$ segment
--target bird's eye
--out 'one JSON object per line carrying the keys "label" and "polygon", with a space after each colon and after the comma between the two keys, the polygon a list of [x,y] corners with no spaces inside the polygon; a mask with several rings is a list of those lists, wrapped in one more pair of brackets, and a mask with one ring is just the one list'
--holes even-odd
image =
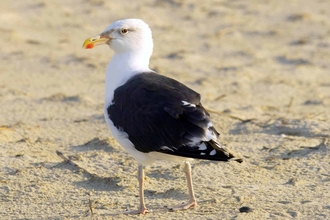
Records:
{"label": "bird's eye", "polygon": [[128,28],[124,28],[120,30],[121,34],[123,34],[123,35],[128,33],[129,32]]}

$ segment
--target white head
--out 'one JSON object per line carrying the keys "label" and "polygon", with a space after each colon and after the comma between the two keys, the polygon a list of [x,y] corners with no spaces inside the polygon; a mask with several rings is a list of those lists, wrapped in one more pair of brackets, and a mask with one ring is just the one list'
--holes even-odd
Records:
{"label": "white head", "polygon": [[143,21],[139,19],[125,19],[123,20],[119,20],[113,23],[106,28],[101,34],[87,39],[83,44],[83,48],[87,49],[91,49],[95,46],[103,44],[108,44],[113,51],[118,54],[122,53],[131,52],[143,53],[147,53],[150,58],[153,49],[153,45],[152,34],[150,29],[148,25]]}

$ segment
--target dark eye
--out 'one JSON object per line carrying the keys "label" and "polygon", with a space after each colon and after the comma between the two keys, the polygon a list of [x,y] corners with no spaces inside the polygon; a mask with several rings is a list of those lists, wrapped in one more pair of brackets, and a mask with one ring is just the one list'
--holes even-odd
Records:
{"label": "dark eye", "polygon": [[129,30],[127,29],[129,28],[124,28],[120,30],[121,34],[127,34]]}

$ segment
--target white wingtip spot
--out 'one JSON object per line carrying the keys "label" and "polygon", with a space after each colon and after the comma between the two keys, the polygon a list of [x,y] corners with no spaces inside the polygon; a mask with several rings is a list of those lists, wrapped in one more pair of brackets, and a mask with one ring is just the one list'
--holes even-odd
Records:
{"label": "white wingtip spot", "polygon": [[201,146],[200,144],[198,150],[201,150],[202,151],[207,149],[206,145],[204,144],[206,143],[202,143]]}
{"label": "white wingtip spot", "polygon": [[162,146],[160,149],[164,150],[168,150],[174,152],[174,150],[166,146]]}
{"label": "white wingtip spot", "polygon": [[196,107],[196,105],[194,104],[192,104],[186,101],[182,101],[183,105],[185,106],[192,107]]}
{"label": "white wingtip spot", "polygon": [[211,156],[215,155],[216,154],[216,150],[215,149],[213,150],[208,154]]}
{"label": "white wingtip spot", "polygon": [[201,154],[200,152],[200,155],[204,155],[206,154],[202,152]]}

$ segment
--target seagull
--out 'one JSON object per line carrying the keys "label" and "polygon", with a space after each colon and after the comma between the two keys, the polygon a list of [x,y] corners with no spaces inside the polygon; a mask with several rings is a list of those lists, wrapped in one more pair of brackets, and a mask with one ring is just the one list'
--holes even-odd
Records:
{"label": "seagull", "polygon": [[219,134],[213,126],[210,116],[201,103],[201,98],[199,94],[176,80],[157,73],[149,68],[149,62],[153,49],[153,42],[151,29],[145,22],[139,19],[125,19],[116,21],[107,27],[101,34],[86,39],[83,45],[83,49],[91,49],[98,45],[107,45],[115,52],[107,67],[105,83],[106,87],[104,110],[105,120],[114,138],[126,151],[134,157],[138,164],[138,173],[140,204],[138,209],[126,212],[128,214],[144,214],[149,212],[144,202],[144,182],[145,178],[144,167],[158,160],[172,161],[185,164],[183,170],[186,176],[189,194],[189,202],[168,207],[170,211],[183,210],[197,206],[193,188],[190,161],[197,159],[220,161],[236,161],[241,163],[242,159],[236,157],[220,145],[217,141]]}

